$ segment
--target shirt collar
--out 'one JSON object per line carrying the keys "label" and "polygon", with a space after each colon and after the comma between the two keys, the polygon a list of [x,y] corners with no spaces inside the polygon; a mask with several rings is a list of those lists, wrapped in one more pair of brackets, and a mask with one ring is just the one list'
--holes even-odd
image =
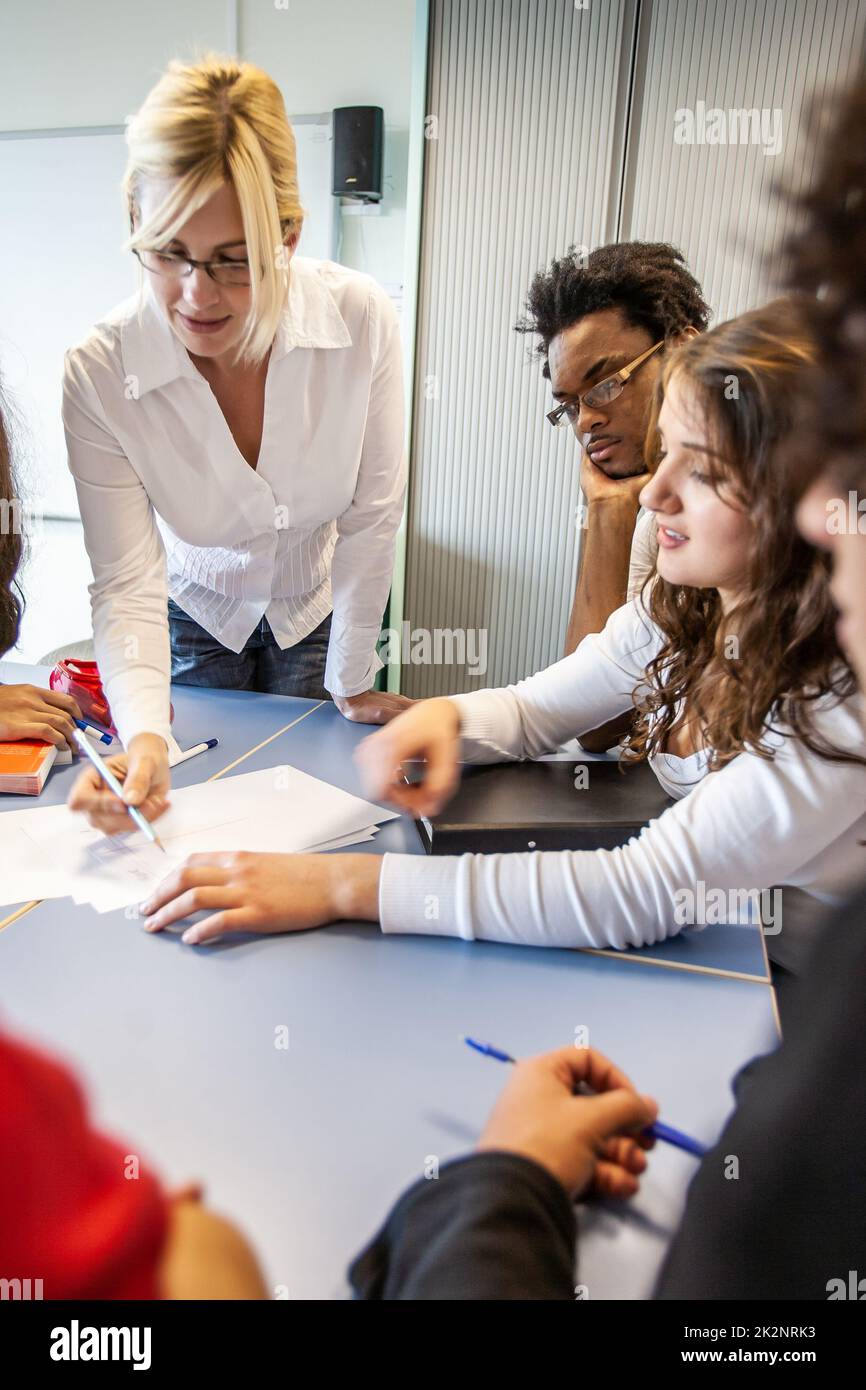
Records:
{"label": "shirt collar", "polygon": [[[145,284],[121,327],[121,348],[125,378],[134,382],[136,398],[181,377],[203,380]],[[317,262],[295,256],[290,264],[288,297],[275,336],[272,357],[278,361],[296,347],[332,349],[352,346],[351,335],[333,296],[321,279]]]}
{"label": "shirt collar", "polygon": [[279,359],[296,347],[330,349],[352,346],[351,335],[334,298],[322,280],[318,262],[296,256],[291,261],[289,271],[289,289],[286,305],[276,333],[273,356]]}

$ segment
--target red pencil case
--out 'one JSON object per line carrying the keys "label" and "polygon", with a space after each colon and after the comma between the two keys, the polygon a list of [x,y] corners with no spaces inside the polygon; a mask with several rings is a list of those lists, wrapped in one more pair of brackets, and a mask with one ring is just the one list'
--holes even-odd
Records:
{"label": "red pencil case", "polygon": [[[50,689],[69,695],[78,703],[85,721],[89,721],[117,737],[117,731],[113,723],[109,706],[103,689],[96,662],[74,658],[60,660],[49,674]],[[173,706],[170,704],[170,719],[173,723],[174,713]]]}

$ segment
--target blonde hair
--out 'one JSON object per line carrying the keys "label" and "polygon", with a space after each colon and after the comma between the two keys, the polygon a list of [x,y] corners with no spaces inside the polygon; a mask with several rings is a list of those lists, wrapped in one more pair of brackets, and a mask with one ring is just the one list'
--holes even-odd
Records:
{"label": "blonde hair", "polygon": [[[238,356],[252,362],[261,361],[272,344],[286,299],[288,259],[282,251],[285,234],[300,231],[305,213],[299,200],[295,141],[279,88],[266,73],[246,62],[210,54],[192,65],[173,60],[127,125],[128,161],[122,187],[131,229],[127,249],[164,249],[177,235],[180,228],[225,182],[231,183],[239,201],[250,268],[251,304]],[[176,180],[173,190],[147,222],[134,224],[140,214],[139,195],[140,180],[148,178]]]}

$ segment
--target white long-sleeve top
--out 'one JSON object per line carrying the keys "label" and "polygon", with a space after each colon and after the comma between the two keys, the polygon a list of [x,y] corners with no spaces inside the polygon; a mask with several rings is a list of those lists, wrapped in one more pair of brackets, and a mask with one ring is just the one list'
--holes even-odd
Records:
{"label": "white long-sleeve top", "polygon": [[198,371],[147,289],[117,307],[66,357],[62,406],[70,469],[74,476],[93,575],[90,588],[97,659],[115,721],[125,744],[136,732],[151,731],[169,737],[170,654],[167,621],[167,594],[224,646],[239,652],[264,615],[282,649],[299,642],[334,609],[324,685],[334,695],[354,695],[370,688],[382,664],[375,651],[392,575],[395,535],[401,519],[406,480],[402,354],[397,316],[388,297],[370,277],[332,263],[294,257],[290,265],[288,298],[268,362],[261,450],[255,470],[243,458],[208,383]]}
{"label": "white long-sleeve top", "polygon": [[[650,762],[664,789],[679,800],[624,846],[611,850],[432,856],[384,855],[380,885],[380,921],[384,932],[429,934],[558,947],[621,947],[652,944],[681,931],[675,908],[682,890],[743,893],[791,884],[828,904],[844,900],[856,880],[866,875],[866,850],[856,842],[866,839],[866,767],[824,760],[781,731],[765,740],[776,751],[772,762],[746,750],[717,772],[708,772],[705,750],[684,759],[662,753]],[[473,764],[534,758],[626,711],[662,638],[636,599],[613,613],[602,633],[587,636],[574,653],[539,674],[509,687],[453,697],[461,712],[462,759]],[[815,706],[819,729],[839,747],[866,753],[858,696],[841,703],[826,698]]]}

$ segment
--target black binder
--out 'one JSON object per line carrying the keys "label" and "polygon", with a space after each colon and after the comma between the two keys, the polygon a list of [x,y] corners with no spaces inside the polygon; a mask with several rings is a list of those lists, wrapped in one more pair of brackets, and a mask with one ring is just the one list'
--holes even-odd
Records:
{"label": "black binder", "polygon": [[612,761],[574,762],[570,760],[465,766],[460,786],[448,805],[435,818],[416,821],[426,852],[437,855],[470,852],[514,852],[530,850],[573,850],[613,848],[624,844],[673,803],[646,762],[622,765]]}

